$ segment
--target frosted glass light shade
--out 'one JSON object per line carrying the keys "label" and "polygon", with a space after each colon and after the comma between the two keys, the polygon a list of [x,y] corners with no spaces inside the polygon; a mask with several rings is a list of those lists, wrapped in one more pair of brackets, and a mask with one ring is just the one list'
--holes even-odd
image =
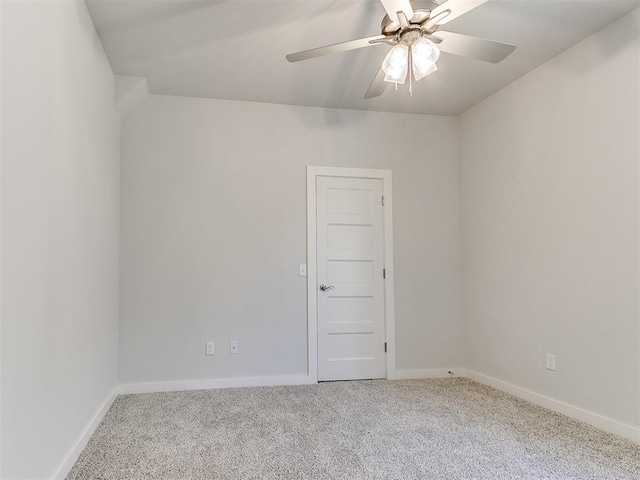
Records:
{"label": "frosted glass light shade", "polygon": [[385,58],[382,65],[383,71],[385,72],[385,76],[384,80],[388,82],[404,84],[407,75],[408,67],[409,48],[404,44],[398,44],[391,49]]}
{"label": "frosted glass light shade", "polygon": [[421,38],[412,43],[411,47],[412,59],[412,67],[415,80],[418,81],[427,76],[438,70],[436,63],[440,56],[440,52],[436,45],[431,41],[425,38]]}

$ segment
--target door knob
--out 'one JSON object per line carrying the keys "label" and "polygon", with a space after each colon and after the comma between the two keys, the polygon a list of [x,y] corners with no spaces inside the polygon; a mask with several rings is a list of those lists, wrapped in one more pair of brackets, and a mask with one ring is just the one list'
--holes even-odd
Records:
{"label": "door knob", "polygon": [[333,285],[329,285],[321,284],[319,287],[320,290],[324,292],[325,291],[331,290],[335,288]]}

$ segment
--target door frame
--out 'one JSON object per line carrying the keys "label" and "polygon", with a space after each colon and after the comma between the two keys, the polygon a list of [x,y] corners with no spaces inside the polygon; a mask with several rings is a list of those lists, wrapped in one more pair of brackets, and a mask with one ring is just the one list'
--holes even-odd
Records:
{"label": "door frame", "polygon": [[378,179],[382,180],[382,190],[384,198],[383,219],[384,254],[384,267],[386,271],[386,278],[384,283],[385,323],[385,335],[387,344],[386,363],[386,379],[395,378],[395,329],[394,306],[394,287],[392,191],[392,170],[312,166],[307,166],[307,287],[308,357],[308,375],[311,382],[316,383],[318,379],[318,329],[317,306],[317,233],[316,178],[322,176],[355,178]]}

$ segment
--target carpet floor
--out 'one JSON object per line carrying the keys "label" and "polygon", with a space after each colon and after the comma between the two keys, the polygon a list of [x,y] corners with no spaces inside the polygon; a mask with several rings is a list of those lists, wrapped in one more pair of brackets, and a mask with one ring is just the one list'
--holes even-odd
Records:
{"label": "carpet floor", "polygon": [[640,446],[466,379],[334,382],[308,386],[246,388],[118,396],[66,479],[242,479],[255,478],[308,479],[542,479],[569,480],[640,479]]}

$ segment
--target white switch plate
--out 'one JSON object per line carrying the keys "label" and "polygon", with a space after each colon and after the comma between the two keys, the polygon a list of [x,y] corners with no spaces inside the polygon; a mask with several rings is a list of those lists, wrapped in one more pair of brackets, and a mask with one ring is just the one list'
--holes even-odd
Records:
{"label": "white switch plate", "polygon": [[214,355],[215,350],[214,349],[214,342],[206,342],[206,355]]}
{"label": "white switch plate", "polygon": [[300,264],[299,267],[299,276],[302,277],[306,277],[307,275],[307,268],[306,264]]}
{"label": "white switch plate", "polygon": [[556,356],[552,354],[547,354],[546,357],[546,367],[547,369],[552,371],[556,371]]}
{"label": "white switch plate", "polygon": [[230,354],[238,354],[239,352],[238,345],[238,341],[233,340],[231,341],[230,342]]}

